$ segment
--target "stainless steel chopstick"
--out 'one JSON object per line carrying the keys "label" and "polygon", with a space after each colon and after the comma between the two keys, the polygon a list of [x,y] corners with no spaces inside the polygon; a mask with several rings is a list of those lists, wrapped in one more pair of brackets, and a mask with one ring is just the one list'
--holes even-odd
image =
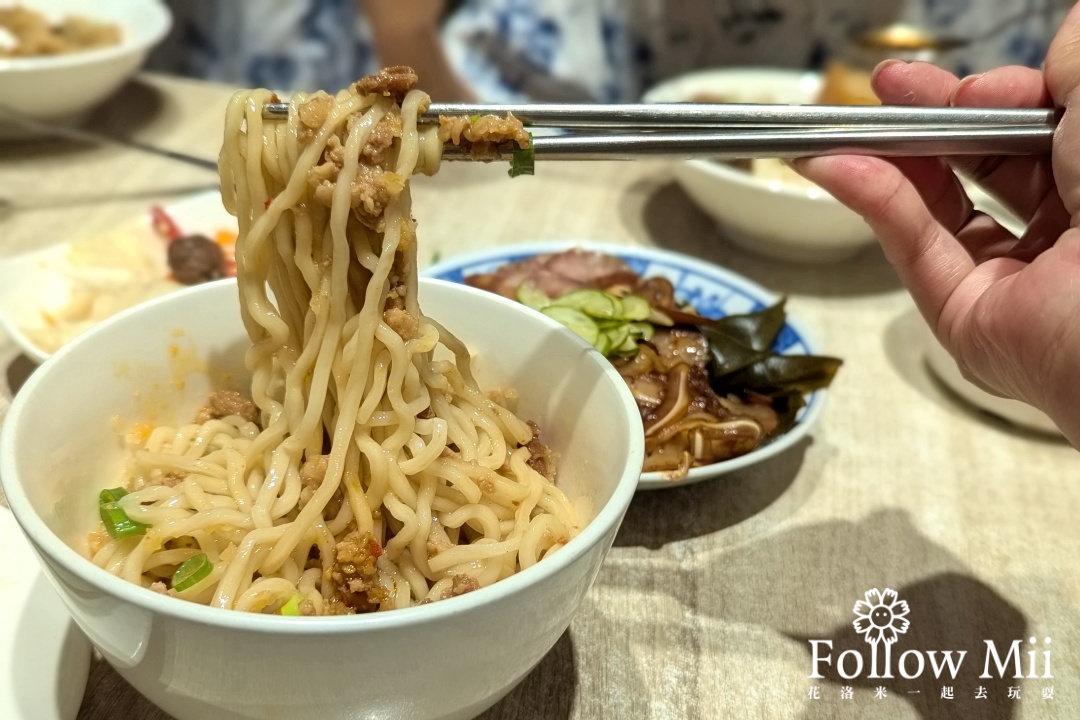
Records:
{"label": "stainless steel chopstick", "polygon": [[504,105],[432,104],[422,116],[423,120],[433,122],[440,116],[501,115],[511,113],[527,125],[573,128],[611,127],[656,128],[661,129],[740,126],[773,127],[782,125],[828,127],[851,126],[992,125],[1032,125],[1051,126],[1056,124],[1058,113],[1053,109],[1003,108],[942,108],[920,107],[746,104],[669,103],[665,104],[526,104]]}
{"label": "stainless steel chopstick", "polygon": [[[421,117],[424,122],[437,122],[440,116],[504,115],[511,113],[527,125],[541,127],[666,129],[716,127],[750,127],[807,126],[811,127],[960,125],[967,126],[1008,126],[1027,125],[1050,127],[1056,125],[1059,113],[1052,109],[1030,108],[943,108],[880,106],[668,103],[664,104],[432,104]],[[287,103],[271,103],[264,108],[267,117],[287,117]]]}
{"label": "stainless steel chopstick", "polygon": [[[542,136],[533,138],[535,157],[545,160],[627,160],[645,157],[659,157],[675,159],[710,158],[714,159],[789,158],[845,154],[885,156],[1000,155],[1011,154],[1044,154],[1050,151],[1054,129],[1042,127],[958,128],[940,127],[919,129],[815,130],[737,130],[721,132],[656,133]],[[445,160],[469,160],[468,152],[448,145],[444,151]],[[514,151],[509,147],[500,150],[501,157],[510,158]]]}

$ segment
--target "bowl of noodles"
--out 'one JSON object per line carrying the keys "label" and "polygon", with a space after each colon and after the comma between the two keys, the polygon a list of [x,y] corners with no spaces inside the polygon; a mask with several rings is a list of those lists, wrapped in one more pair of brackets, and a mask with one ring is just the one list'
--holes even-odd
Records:
{"label": "bowl of noodles", "polygon": [[[672,164],[674,178],[695,204],[712,217],[731,242],[748,251],[771,258],[797,263],[828,263],[846,260],[874,242],[874,235],[862,218],[778,159],[769,158],[732,162],[697,159]],[[767,68],[730,68],[702,70],[672,78],[649,90],[644,97],[645,102],[693,102],[775,104],[867,104],[874,97],[865,75],[836,64],[823,73]]]}
{"label": "bowl of noodles", "polygon": [[[172,17],[166,5],[158,0],[112,0],[106,3],[88,3],[77,0],[28,0],[21,3],[0,8],[0,95],[5,106],[13,112],[39,120],[73,122],[110,95],[140,68],[151,48],[164,38],[172,24]],[[10,135],[21,131],[17,122],[0,114],[0,130]]]}
{"label": "bowl of noodles", "polygon": [[427,96],[412,89],[416,75],[395,68],[334,95],[295,96],[284,119],[263,118],[270,91],[239,91],[227,108],[221,167],[224,205],[237,217],[236,277],[195,285],[125,310],[84,332],[49,358],[22,387],[8,412],[0,442],[0,476],[11,508],[76,621],[102,655],[132,686],[176,718],[474,717],[502,697],[535,666],[566,629],[598,571],[634,492],[644,459],[641,420],[627,387],[600,353],[553,319],[490,293],[416,275],[418,237],[408,186],[412,173],[434,171],[440,155],[416,117]]}
{"label": "bowl of noodles", "polygon": [[[556,512],[537,511],[520,529],[505,527],[505,539],[530,547],[497,571],[485,542],[475,546],[480,555],[436,572],[444,580],[416,580],[401,609],[338,616],[288,617],[290,601],[299,615],[309,611],[293,589],[284,603],[254,589],[242,603],[250,612],[220,609],[170,596],[177,565],[137,575],[134,583],[114,574],[119,557],[99,568],[92,560],[93,543],[101,541],[100,492],[121,486],[133,454],[158,452],[152,434],[187,435],[197,446],[200,429],[191,424],[213,390],[247,387],[243,356],[249,344],[239,314],[235,284],[225,280],[182,290],[113,317],[66,346],[37,371],[20,392],[6,419],[0,471],[8,501],[79,626],[116,670],[141,693],[178,718],[249,717],[352,717],[359,707],[374,716],[472,717],[503,695],[538,662],[566,628],[597,571],[634,492],[642,460],[641,432],[632,400],[606,362],[563,329],[510,302],[467,288],[430,281],[420,289],[422,306],[442,309],[437,320],[469,348],[479,386],[514,399],[516,416],[537,422],[542,440],[558,458],[554,484],[566,501],[537,490],[539,504]],[[434,517],[419,545],[449,560],[453,538],[463,541],[473,523],[515,524],[514,515],[491,505],[502,520],[488,514],[487,503],[448,505],[437,488],[427,506]],[[507,492],[529,505],[528,494],[494,473],[481,472],[477,489]],[[388,499],[381,512],[415,516],[414,501],[424,506],[422,481],[416,498]],[[330,541],[337,568],[346,567],[351,528]],[[420,556],[389,571],[414,578]],[[166,504],[200,489],[185,480]],[[162,494],[175,477],[146,485],[149,495]],[[209,484],[202,491],[215,507],[221,498]],[[399,552],[387,541],[383,558]],[[463,530],[452,527],[471,512]],[[563,511],[577,519],[558,520]]]}

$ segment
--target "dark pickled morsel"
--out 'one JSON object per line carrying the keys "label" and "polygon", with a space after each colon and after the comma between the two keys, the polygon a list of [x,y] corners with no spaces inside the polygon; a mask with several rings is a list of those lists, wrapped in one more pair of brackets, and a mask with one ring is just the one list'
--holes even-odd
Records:
{"label": "dark pickled morsel", "polygon": [[167,258],[168,264],[176,280],[182,284],[193,285],[221,278],[226,276],[225,257],[221,247],[212,240],[202,235],[185,235],[172,240],[168,245]]}

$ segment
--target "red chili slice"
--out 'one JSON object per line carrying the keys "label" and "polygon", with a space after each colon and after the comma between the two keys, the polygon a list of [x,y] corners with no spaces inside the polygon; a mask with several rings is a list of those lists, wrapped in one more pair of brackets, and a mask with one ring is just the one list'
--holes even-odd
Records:
{"label": "red chili slice", "polygon": [[152,228],[163,238],[170,241],[182,236],[182,232],[179,227],[171,217],[159,206],[154,206],[150,209]]}

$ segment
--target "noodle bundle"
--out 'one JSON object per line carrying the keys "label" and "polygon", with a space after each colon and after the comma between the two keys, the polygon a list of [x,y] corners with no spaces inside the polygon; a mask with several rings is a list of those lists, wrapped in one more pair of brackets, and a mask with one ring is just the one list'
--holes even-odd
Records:
{"label": "noodle bundle", "polygon": [[513,415],[503,396],[481,392],[471,377],[467,349],[417,306],[416,226],[411,216],[410,176],[437,170],[442,147],[436,131],[418,127],[417,117],[429,101],[406,68],[393,68],[339,93],[292,97],[288,119],[264,120],[261,107],[275,99],[268,90],[238,91],[228,107],[220,167],[224,203],[238,217],[237,271],[242,319],[252,344],[245,358],[251,374],[251,402],[236,392],[217,392],[193,423],[177,427],[137,427],[129,434],[130,452],[123,485],[101,507],[121,522],[91,535],[91,548],[96,564],[132,582],[191,601],[228,609],[302,615],[342,614],[407,607],[481,588],[539,562],[575,536],[583,520],[553,481],[555,456],[539,442],[537,426]]}

